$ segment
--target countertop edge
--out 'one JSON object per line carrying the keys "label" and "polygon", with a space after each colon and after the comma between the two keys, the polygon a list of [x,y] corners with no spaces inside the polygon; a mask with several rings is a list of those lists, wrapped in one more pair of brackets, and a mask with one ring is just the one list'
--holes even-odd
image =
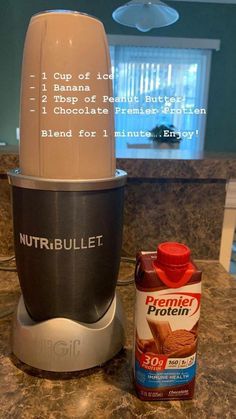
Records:
{"label": "countertop edge", "polygon": [[[125,170],[127,172],[130,179],[134,178],[147,179],[203,179],[220,180],[224,181],[229,179],[236,178],[236,153],[205,153],[200,157],[195,159],[149,158],[132,158],[120,157],[116,159],[117,163],[117,168]],[[3,150],[0,149],[0,177],[5,179],[8,170],[18,167],[19,165],[18,147],[10,147]]]}

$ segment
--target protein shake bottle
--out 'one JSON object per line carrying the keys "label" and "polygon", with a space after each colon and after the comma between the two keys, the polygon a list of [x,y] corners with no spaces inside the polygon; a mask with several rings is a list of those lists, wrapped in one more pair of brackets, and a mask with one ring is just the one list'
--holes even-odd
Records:
{"label": "protein shake bottle", "polygon": [[198,324],[200,313],[201,283],[201,272],[191,260],[189,248],[183,244],[172,242],[167,242],[159,245],[156,252],[138,252],[135,276],[136,290],[135,325],[134,360],[134,379],[138,396],[143,400],[158,400],[189,399],[193,397],[196,368],[196,360]]}

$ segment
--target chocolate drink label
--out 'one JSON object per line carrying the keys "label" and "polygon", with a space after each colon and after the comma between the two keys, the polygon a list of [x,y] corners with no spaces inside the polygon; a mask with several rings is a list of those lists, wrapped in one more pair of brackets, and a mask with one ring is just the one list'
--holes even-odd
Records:
{"label": "chocolate drink label", "polygon": [[136,285],[135,326],[134,361],[134,376],[136,389],[139,397],[144,400],[156,400],[191,399],[193,395],[196,370],[196,359],[198,331],[198,324],[200,313],[201,283],[201,273],[191,261],[187,268],[176,283],[170,281],[166,272],[155,265],[156,253],[142,252],[138,254],[135,279]]}

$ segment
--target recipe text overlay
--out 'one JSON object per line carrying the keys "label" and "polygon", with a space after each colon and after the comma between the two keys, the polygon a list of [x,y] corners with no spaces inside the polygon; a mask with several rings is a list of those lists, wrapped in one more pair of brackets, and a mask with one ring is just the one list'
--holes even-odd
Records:
{"label": "recipe text overlay", "polygon": [[[41,72],[41,80],[37,80],[36,74],[29,74],[29,112],[34,113],[38,111],[37,107],[39,103],[41,115],[45,115],[63,118],[69,116],[75,118],[82,116],[102,116],[111,114],[114,110],[114,115],[125,115],[131,117],[135,116],[141,118],[144,116],[153,115],[161,116],[170,115],[184,115],[197,116],[206,115],[206,109],[189,107],[185,104],[186,98],[183,96],[168,96],[145,94],[138,96],[128,96],[116,97],[94,93],[94,79],[97,87],[101,81],[111,80],[115,77],[111,74],[103,74],[99,72],[95,74],[88,72],[79,74],[74,76],[70,73],[63,73],[57,72],[51,73]],[[68,139],[75,137],[89,139],[99,136],[105,138],[110,136],[106,129],[101,129],[100,132],[81,128],[75,132],[72,128],[64,131],[53,129],[47,126],[40,129],[40,134],[41,138],[64,138]],[[131,131],[122,130],[113,132],[115,137],[128,137],[149,138],[154,136],[150,131],[143,130]],[[164,136],[175,136],[176,138],[191,139],[199,134],[198,130],[188,131],[176,129],[172,132],[168,130],[164,131]]]}

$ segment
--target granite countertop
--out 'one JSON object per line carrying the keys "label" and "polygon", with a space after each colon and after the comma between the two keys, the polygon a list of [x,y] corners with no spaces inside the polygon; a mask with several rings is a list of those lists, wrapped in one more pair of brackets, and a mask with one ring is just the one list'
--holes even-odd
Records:
{"label": "granite countertop", "polygon": [[[122,298],[127,316],[127,338],[125,348],[113,359],[107,362],[104,366],[81,372],[60,374],[40,371],[33,369],[17,360],[12,354],[9,341],[11,326],[11,314],[6,315],[15,307],[20,294],[16,272],[0,272],[0,313],[5,312],[6,316],[0,319],[0,334],[2,338],[0,344],[0,418],[23,419],[33,418],[42,419],[83,418],[87,419],[106,418],[112,419],[151,418],[163,417],[167,418],[212,418],[219,418],[230,419],[235,417],[236,329],[235,307],[236,303],[235,289],[236,281],[216,262],[198,262],[198,266],[203,270],[203,290],[198,357],[198,363],[195,396],[193,401],[149,402],[143,402],[138,399],[135,393],[132,381],[131,359],[133,324],[134,285],[118,286]],[[120,275],[121,278],[132,276],[133,266],[123,264]]]}
{"label": "granite countertop", "polygon": [[[223,181],[232,178],[236,178],[236,153],[214,153],[204,152],[193,154],[192,157],[187,156],[184,150],[169,150],[149,149],[146,153],[142,148],[135,150],[125,150],[125,152],[117,152],[117,168],[121,168],[127,172],[130,178],[146,178],[150,179],[154,178],[163,179],[215,179]],[[6,178],[6,172],[19,166],[18,150],[17,146],[8,146],[0,148],[0,177]]]}

